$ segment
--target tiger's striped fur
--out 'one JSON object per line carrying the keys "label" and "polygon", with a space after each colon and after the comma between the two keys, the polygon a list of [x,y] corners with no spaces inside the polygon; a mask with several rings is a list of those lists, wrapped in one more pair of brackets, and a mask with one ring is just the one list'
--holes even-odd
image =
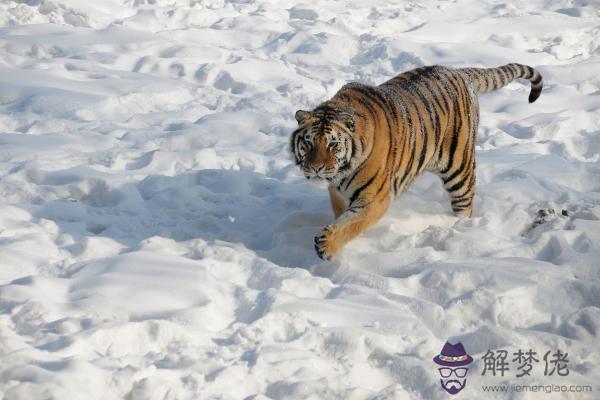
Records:
{"label": "tiger's striped fur", "polygon": [[509,64],[501,67],[488,69],[474,68],[454,69],[438,66],[429,66],[405,72],[378,86],[351,83],[344,86],[329,100],[321,104],[312,111],[297,111],[296,116],[299,126],[290,137],[290,149],[296,162],[309,180],[327,182],[336,221],[323,229],[315,239],[315,248],[320,258],[331,259],[343,245],[377,222],[386,211],[392,198],[403,191],[416,178],[426,170],[439,174],[450,197],[453,210],[456,214],[471,217],[475,185],[475,144],[479,115],[478,94],[498,89],[519,78],[531,80],[530,104],[539,97],[543,84],[541,75],[533,67],[517,64]]}

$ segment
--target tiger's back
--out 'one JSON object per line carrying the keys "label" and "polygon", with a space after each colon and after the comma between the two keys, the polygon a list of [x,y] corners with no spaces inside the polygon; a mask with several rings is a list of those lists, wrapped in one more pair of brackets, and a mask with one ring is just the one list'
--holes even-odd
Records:
{"label": "tiger's back", "polygon": [[[303,119],[295,134],[299,135],[308,127],[317,141],[324,134],[323,143],[341,143],[341,137],[347,146],[336,152],[336,159],[348,161],[341,165],[328,177],[332,206],[338,222],[327,227],[315,240],[317,254],[327,259],[349,240],[376,222],[389,206],[390,198],[402,192],[412,181],[426,170],[438,173],[450,195],[453,210],[459,215],[471,216],[475,182],[475,144],[479,115],[478,94],[499,88],[520,77],[532,81],[531,102],[539,96],[543,84],[539,73],[530,67],[517,64],[509,64],[498,68],[484,69],[472,68],[454,69],[437,66],[424,67],[405,72],[378,86],[351,83],[342,87],[334,97],[307,114],[310,124]],[[336,121],[337,115],[351,116],[353,129],[346,129]]]}

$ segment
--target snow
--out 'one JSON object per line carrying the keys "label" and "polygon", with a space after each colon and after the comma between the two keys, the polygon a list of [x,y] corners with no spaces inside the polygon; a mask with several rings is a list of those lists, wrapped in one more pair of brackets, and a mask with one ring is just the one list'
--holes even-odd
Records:
{"label": "snow", "polygon": [[[554,383],[589,385],[600,391],[600,267],[600,4],[597,0],[423,1],[169,0],[144,1],[8,0],[0,3],[0,396],[7,399],[445,399],[432,360],[446,340],[461,341],[476,360],[462,398],[482,398],[481,384],[548,382],[544,376],[492,378],[481,376],[481,356],[489,349],[557,349],[569,352],[569,378],[555,378]],[[313,235],[333,219],[326,190],[309,185],[289,159],[287,143],[297,109],[310,109],[334,94],[345,82],[381,83],[399,72],[423,65],[492,67],[511,62],[533,65],[544,75],[545,88],[537,103],[527,104],[528,86],[518,82],[481,97],[481,121],[477,149],[477,189],[472,220],[455,218],[439,178],[425,174],[402,195],[375,227],[347,245],[333,262],[320,262],[313,249]],[[539,393],[485,394],[485,398],[540,399]],[[586,398],[580,393],[562,394],[554,398]]]}

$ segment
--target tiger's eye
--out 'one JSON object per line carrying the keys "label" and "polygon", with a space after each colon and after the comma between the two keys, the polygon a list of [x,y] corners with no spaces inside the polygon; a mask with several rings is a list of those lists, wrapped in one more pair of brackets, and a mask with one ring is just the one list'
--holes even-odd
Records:
{"label": "tiger's eye", "polygon": [[353,130],[354,128],[354,121],[351,119],[346,119],[344,122],[345,126],[349,129]]}

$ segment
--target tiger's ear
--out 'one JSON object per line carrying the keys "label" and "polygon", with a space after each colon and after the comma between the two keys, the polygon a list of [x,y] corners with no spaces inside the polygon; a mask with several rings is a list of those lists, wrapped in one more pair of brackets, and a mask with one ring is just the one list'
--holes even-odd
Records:
{"label": "tiger's ear", "polygon": [[308,111],[298,110],[295,114],[295,118],[299,124],[300,124],[304,123],[307,119],[312,117],[312,113]]}

